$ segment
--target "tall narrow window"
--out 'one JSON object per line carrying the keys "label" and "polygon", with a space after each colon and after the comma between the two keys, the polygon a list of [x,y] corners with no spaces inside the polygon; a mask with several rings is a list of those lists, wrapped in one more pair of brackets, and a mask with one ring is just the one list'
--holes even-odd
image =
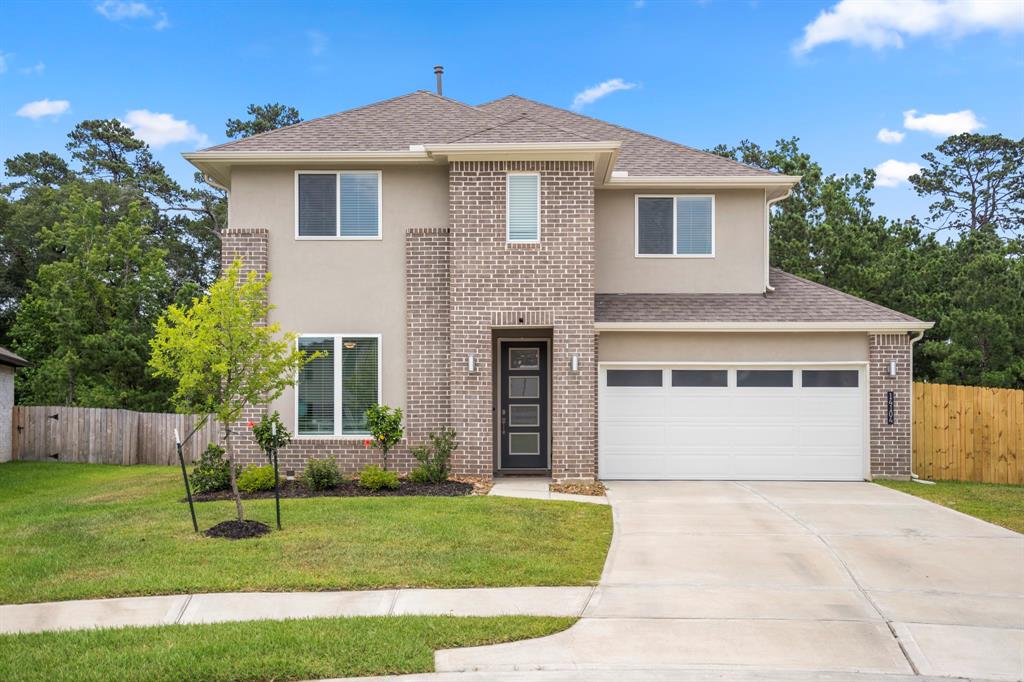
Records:
{"label": "tall narrow window", "polygon": [[296,175],[296,200],[295,213],[297,239],[381,239],[381,173],[377,171],[298,171]]}
{"label": "tall narrow window", "polygon": [[367,433],[366,411],[379,400],[378,391],[378,374],[379,368],[377,339],[372,337],[344,337],[342,341],[342,429],[344,434],[358,434]]}
{"label": "tall narrow window", "polygon": [[636,196],[636,255],[660,257],[705,257],[714,255],[714,196],[680,195],[676,196]]}
{"label": "tall narrow window", "polygon": [[322,436],[361,436],[367,434],[366,411],[374,404],[380,402],[380,342],[377,336],[324,335],[299,337],[299,349],[310,354],[317,353],[318,357],[310,361],[300,370],[297,391],[297,430],[299,435]]}
{"label": "tall narrow window", "polygon": [[333,435],[335,430],[334,369],[335,365],[334,352],[334,339],[330,337],[300,337],[298,349],[310,355],[319,354],[300,369],[298,385],[298,408],[297,413],[298,433],[306,435]]}
{"label": "tall narrow window", "polygon": [[540,237],[540,175],[535,173],[509,173],[507,177],[507,241],[512,242],[538,242]]}

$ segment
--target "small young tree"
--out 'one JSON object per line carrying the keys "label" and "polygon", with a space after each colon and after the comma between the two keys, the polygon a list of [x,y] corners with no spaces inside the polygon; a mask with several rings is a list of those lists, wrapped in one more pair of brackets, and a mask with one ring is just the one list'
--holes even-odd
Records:
{"label": "small young tree", "polygon": [[241,274],[241,262],[236,260],[204,297],[194,299],[187,309],[172,304],[157,322],[155,337],[151,340],[152,354],[149,363],[156,375],[171,378],[177,385],[171,399],[178,411],[215,415],[224,427],[224,446],[229,465],[231,489],[235,499],[238,522],[244,521],[244,512],[236,481],[231,427],[240,417],[245,406],[268,402],[280,396],[286,387],[292,385],[299,369],[311,358],[297,349],[294,333],[279,334],[279,325],[265,323],[266,316],[273,307],[267,301],[266,288],[271,275],[261,277],[250,271],[244,278]]}
{"label": "small young tree", "polygon": [[387,471],[388,455],[391,449],[400,442],[404,434],[402,423],[402,410],[398,408],[391,408],[385,405],[376,404],[367,410],[366,415],[368,428],[372,436],[372,440],[369,444],[382,451],[383,469]]}

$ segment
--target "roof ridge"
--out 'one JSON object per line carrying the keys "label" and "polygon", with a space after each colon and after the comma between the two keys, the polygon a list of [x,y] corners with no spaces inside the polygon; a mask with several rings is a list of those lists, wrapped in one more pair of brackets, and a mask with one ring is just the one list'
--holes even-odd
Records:
{"label": "roof ridge", "polygon": [[429,95],[447,102],[456,104],[492,118],[493,119],[500,119],[497,115],[483,110],[476,106],[427,90],[423,89],[420,89],[413,92]]}
{"label": "roof ridge", "polygon": [[916,321],[922,321],[913,316],[874,302],[867,299],[856,296],[830,286],[804,278],[776,267],[770,267],[771,270],[817,288],[822,288],[838,294],[859,303],[864,303],[889,312],[895,313]]}
{"label": "roof ridge", "polygon": [[419,94],[427,94],[449,102],[455,103],[491,117],[498,118],[493,113],[481,111],[470,105],[423,90],[417,90],[385,99],[302,121],[297,123],[241,138],[230,140],[198,151],[213,151],[237,143],[262,137],[285,130],[296,128],[370,108],[376,106],[390,103]]}
{"label": "roof ridge", "polygon": [[744,168],[756,170],[775,175],[779,173],[724,157],[714,153],[687,146],[675,141],[660,137],[651,134],[614,123],[535,100],[514,94],[510,94],[504,97],[481,104],[476,106],[481,107],[510,98],[518,99],[547,108],[567,113],[580,118],[600,123],[654,140],[668,144],[709,157],[722,160]]}
{"label": "roof ridge", "polygon": [[593,138],[564,128],[529,116],[525,111],[521,113],[507,118],[502,118],[492,114],[497,120],[494,124],[449,140],[450,144],[485,132],[492,131],[520,120],[524,120],[586,140],[593,141]]}

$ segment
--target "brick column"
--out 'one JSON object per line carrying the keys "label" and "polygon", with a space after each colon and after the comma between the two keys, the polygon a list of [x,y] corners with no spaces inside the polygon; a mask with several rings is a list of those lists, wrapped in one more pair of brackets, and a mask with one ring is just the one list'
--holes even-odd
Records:
{"label": "brick column", "polygon": [[409,442],[415,444],[426,442],[428,433],[437,432],[450,424],[450,339],[449,282],[450,232],[448,228],[410,228],[406,234],[407,363],[406,435]]}
{"label": "brick column", "polygon": [[[869,421],[871,472],[873,477],[906,479],[910,477],[912,448],[911,443],[912,426],[911,419],[912,386],[910,337],[906,334],[874,334],[869,336]],[[888,424],[888,392],[893,394],[893,424]],[[894,360],[896,364],[896,376],[890,376],[890,364]]]}
{"label": "brick column", "polygon": [[[221,248],[221,267],[223,272],[236,260],[242,261],[241,274],[244,278],[252,270],[259,276],[265,276],[268,272],[269,244],[269,232],[267,228],[228,228],[222,233]],[[245,407],[239,420],[230,426],[235,460],[239,465],[265,464],[267,459],[253,437],[247,425],[249,421],[257,422],[266,412],[266,405]]]}

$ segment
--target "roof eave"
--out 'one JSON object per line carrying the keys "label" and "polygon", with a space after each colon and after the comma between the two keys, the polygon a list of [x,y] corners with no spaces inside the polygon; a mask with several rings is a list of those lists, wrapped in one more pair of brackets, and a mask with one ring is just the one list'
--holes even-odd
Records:
{"label": "roof eave", "polygon": [[717,175],[646,176],[622,176],[614,175],[604,184],[607,189],[634,189],[639,187],[708,188],[776,188],[787,190],[800,182],[802,176],[778,175],[727,176]]}
{"label": "roof eave", "polygon": [[916,320],[903,322],[855,321],[802,322],[703,322],[695,321],[673,322],[595,322],[595,331],[658,332],[834,332],[891,333],[902,333],[927,330],[934,326],[933,322]]}

